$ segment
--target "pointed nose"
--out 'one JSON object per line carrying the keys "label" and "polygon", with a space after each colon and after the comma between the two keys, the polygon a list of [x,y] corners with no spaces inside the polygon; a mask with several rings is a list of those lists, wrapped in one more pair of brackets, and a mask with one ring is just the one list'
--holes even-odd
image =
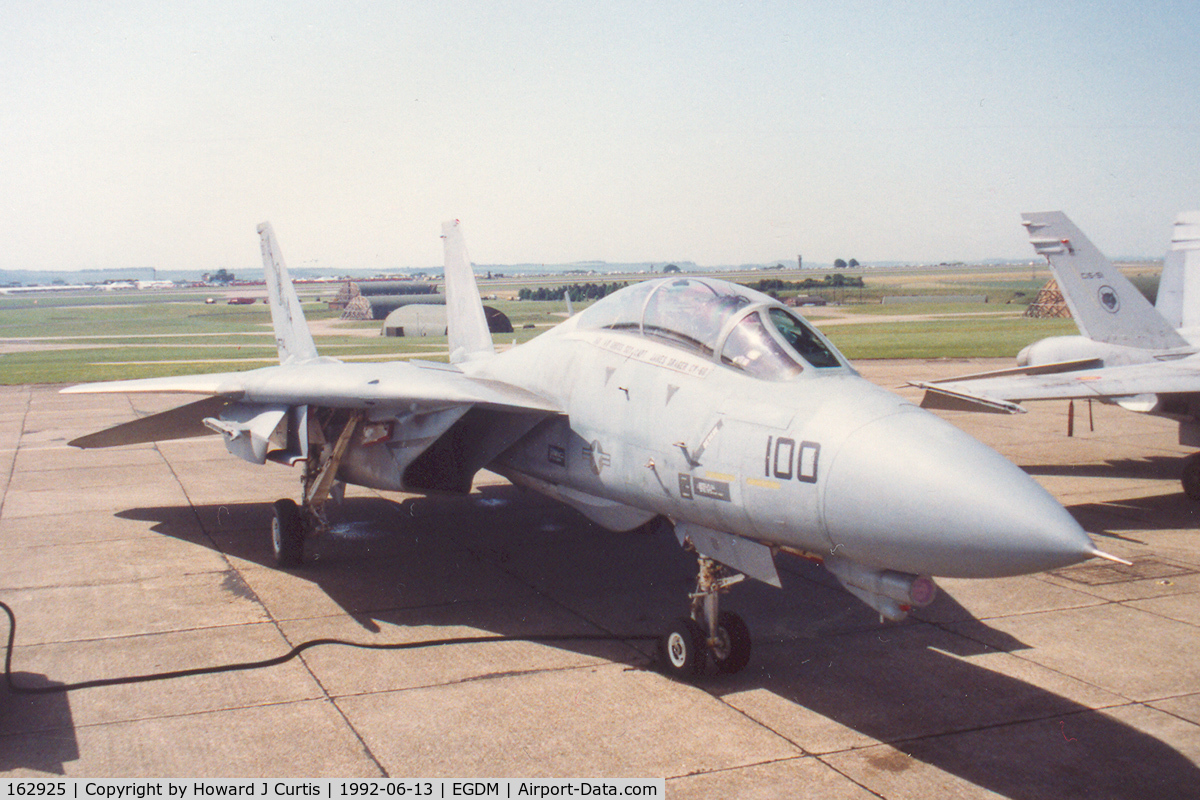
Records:
{"label": "pointed nose", "polygon": [[868,565],[919,574],[949,577],[997,577],[1051,570],[1087,559],[1098,552],[1086,533],[1048,492],[1000,454],[928,412],[913,407],[878,419],[854,431],[841,445],[827,470],[823,506],[825,525],[838,554]]}

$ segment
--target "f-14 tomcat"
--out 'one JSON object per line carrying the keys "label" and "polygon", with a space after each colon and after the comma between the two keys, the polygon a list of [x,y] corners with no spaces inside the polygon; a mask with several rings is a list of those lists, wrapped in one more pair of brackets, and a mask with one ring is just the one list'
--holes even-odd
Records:
{"label": "f-14 tomcat", "polygon": [[699,554],[699,577],[689,610],[663,635],[660,647],[667,672],[690,678],[711,659],[720,672],[737,672],[750,658],[751,637],[741,617],[719,609],[719,595],[746,575],[780,587],[773,556],[783,550],[820,560],[849,591],[892,621],[934,599],[934,576],[989,578],[1050,570],[1103,554],[1061,505],[1022,471],[990,449],[932,414],[861,378],[834,346],[803,319],[768,296],[722,280],[682,276],[650,280],[616,292],[529,342],[500,353],[494,348],[457,220],[443,224],[450,363],[345,363],[318,355],[270,225],[258,227],[281,365],[251,371],[78,385],[65,392],[175,392],[205,395],[199,401],[76,439],[76,447],[101,447],[219,433],[232,454],[259,465],[268,461],[302,467],[302,501],[276,500],[271,533],[275,557],[284,568],[301,565],[306,538],[325,527],[323,505],[340,482],[403,492],[469,492],[475,473],[484,468],[568,504],[608,530],[627,531],[665,517],[681,543]]}

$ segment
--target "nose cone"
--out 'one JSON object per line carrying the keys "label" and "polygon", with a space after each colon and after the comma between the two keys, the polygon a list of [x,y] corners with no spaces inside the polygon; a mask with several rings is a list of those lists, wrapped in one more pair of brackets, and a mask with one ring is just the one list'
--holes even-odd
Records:
{"label": "nose cone", "polygon": [[827,470],[823,506],[826,527],[838,554],[868,565],[913,573],[949,577],[997,577],[1045,571],[1085,560],[1097,552],[1086,533],[1050,494],[1000,454],[926,411],[911,407],[878,419],[852,432],[839,448]]}

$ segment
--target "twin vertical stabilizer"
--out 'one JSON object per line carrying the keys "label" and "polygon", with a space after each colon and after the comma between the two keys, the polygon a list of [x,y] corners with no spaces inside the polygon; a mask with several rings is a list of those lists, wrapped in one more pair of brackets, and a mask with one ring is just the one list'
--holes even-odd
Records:
{"label": "twin vertical stabilizer", "polygon": [[1098,342],[1144,349],[1168,349],[1186,347],[1187,343],[1175,329],[1084,235],[1062,212],[1023,213],[1022,217],[1035,250],[1048,259],[1065,299],[1082,334]]}
{"label": "twin vertical stabilizer", "polygon": [[1200,329],[1200,211],[1180,213],[1175,220],[1170,248],[1166,254],[1155,307],[1170,324],[1177,328],[1192,330]]}
{"label": "twin vertical stabilizer", "polygon": [[267,289],[274,331],[281,364],[308,361],[318,357],[316,347],[306,322],[298,296],[292,284],[270,222],[264,222],[258,226]]}
{"label": "twin vertical stabilizer", "polygon": [[444,248],[445,288],[447,310],[449,358],[450,363],[459,363],[494,356],[495,351],[475,277],[467,253],[459,220],[452,220],[442,224]]}

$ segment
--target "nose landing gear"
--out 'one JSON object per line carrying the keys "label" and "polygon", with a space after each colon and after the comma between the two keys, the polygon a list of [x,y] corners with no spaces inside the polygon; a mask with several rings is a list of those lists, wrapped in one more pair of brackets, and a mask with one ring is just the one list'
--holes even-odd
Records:
{"label": "nose landing gear", "polygon": [[746,578],[743,574],[728,574],[726,567],[706,556],[700,555],[697,588],[691,595],[691,616],[677,618],[660,641],[660,656],[668,674],[686,681],[701,674],[708,659],[711,658],[717,671],[727,674],[737,673],[747,665],[751,652],[751,637],[745,622],[736,613],[719,610],[719,595]]}

